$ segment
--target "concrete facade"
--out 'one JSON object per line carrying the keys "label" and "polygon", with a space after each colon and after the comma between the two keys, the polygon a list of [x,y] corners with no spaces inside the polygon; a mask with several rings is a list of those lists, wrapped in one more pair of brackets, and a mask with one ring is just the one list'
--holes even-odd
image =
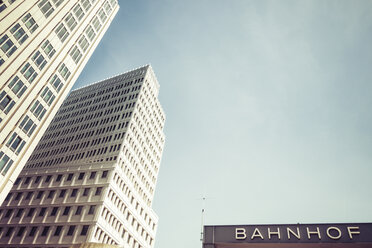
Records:
{"label": "concrete facade", "polygon": [[46,129],[106,31],[119,8],[117,0],[29,0],[25,1],[15,0],[0,1],[0,139],[0,203],[2,202]]}
{"label": "concrete facade", "polygon": [[31,156],[0,209],[0,247],[66,247],[87,242],[108,244],[128,248],[153,247],[155,238],[158,218],[151,208],[165,139],[163,131],[165,116],[158,100],[159,85],[153,71],[149,65],[82,88],[71,92],[64,102]]}

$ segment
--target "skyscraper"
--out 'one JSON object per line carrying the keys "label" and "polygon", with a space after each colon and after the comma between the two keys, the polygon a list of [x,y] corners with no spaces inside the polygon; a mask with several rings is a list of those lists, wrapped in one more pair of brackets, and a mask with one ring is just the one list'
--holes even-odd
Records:
{"label": "skyscraper", "polygon": [[158,99],[159,85],[151,67],[145,66],[134,70],[76,90],[71,92],[64,102],[31,156],[0,209],[0,247],[68,247],[73,244],[92,242],[119,245],[126,248],[153,247],[158,218],[151,208],[164,142],[163,128],[165,117]]}
{"label": "skyscraper", "polygon": [[3,201],[36,145],[85,65],[119,9],[117,0],[29,0],[25,1],[13,0],[0,1],[0,203]]}

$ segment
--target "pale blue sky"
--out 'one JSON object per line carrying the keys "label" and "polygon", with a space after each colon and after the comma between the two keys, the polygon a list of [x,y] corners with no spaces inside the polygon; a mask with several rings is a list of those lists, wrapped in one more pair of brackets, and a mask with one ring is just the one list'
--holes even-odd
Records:
{"label": "pale blue sky", "polygon": [[81,75],[75,87],[103,79],[149,63],[152,65],[160,84],[160,100],[167,116],[165,128],[166,142],[153,206],[160,218],[155,248],[183,248],[200,247],[201,197],[206,195],[206,224],[312,223],[325,222],[372,222],[372,164],[372,69],[372,1],[321,1],[209,0],[188,0],[128,1],[118,0],[121,7],[114,21]]}

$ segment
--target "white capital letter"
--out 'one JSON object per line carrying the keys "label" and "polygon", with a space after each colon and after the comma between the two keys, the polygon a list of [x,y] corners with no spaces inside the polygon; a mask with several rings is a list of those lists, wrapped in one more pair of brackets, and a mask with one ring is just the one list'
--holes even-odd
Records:
{"label": "white capital letter", "polygon": [[272,231],[274,232],[272,232],[269,227],[268,229],[268,233],[269,239],[271,239],[271,235],[278,235],[278,237],[279,241],[281,239],[280,234],[280,232],[279,227],[278,227],[276,232]]}
{"label": "white capital letter", "polygon": [[287,233],[289,241],[291,239],[290,234],[291,233],[293,235],[299,240],[301,239],[299,228],[298,226],[297,229],[297,233],[294,232],[294,231],[289,228],[287,228]]}
{"label": "white capital letter", "polygon": [[257,237],[259,237],[263,240],[264,239],[262,235],[259,230],[260,229],[255,228],[255,229],[251,237],[251,241],[252,240]]}
{"label": "white capital letter", "polygon": [[236,228],[235,231],[235,238],[238,240],[242,240],[246,239],[247,235],[246,237],[246,230],[243,228]]}
{"label": "white capital letter", "polygon": [[317,234],[319,239],[321,239],[320,230],[319,232],[319,227],[315,228],[318,230],[316,231],[310,231],[308,226],[307,229],[308,239],[312,239],[310,237],[310,235],[315,234]]}
{"label": "white capital letter", "polygon": [[[341,230],[339,228],[335,227],[329,227],[327,230],[327,236],[332,239],[336,240],[341,238]],[[338,234],[337,236],[332,236],[330,233],[331,230],[335,230],[339,233]]]}
{"label": "white capital letter", "polygon": [[[353,238],[352,234],[360,234],[359,227],[347,227],[350,239],[354,239]],[[352,229],[356,230],[358,231],[353,231]]]}

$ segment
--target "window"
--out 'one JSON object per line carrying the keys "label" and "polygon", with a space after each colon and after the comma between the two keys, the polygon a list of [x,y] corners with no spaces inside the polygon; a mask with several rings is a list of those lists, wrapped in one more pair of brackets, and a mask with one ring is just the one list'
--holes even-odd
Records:
{"label": "window", "polygon": [[55,96],[51,90],[46,86],[41,95],[42,99],[50,106],[53,101],[54,101],[55,97]]}
{"label": "window", "polygon": [[18,233],[17,232],[17,237],[18,237],[22,236],[24,232],[26,227],[25,226],[21,226],[23,227],[20,227]]}
{"label": "window", "polygon": [[112,9],[108,2],[105,2],[104,6],[105,10],[108,15],[112,12]]}
{"label": "window", "polygon": [[78,190],[79,189],[73,189],[70,196],[72,197],[76,197]]}
{"label": "window", "polygon": [[13,209],[8,209],[5,215],[5,218],[9,218],[13,212]]}
{"label": "window", "polygon": [[[40,182],[41,178],[41,176],[37,176],[34,182],[36,184]],[[20,128],[22,124],[23,123],[21,123]],[[27,117],[27,116],[26,115],[26,117]],[[25,119],[26,119],[26,118],[25,117]]]}
{"label": "window", "polygon": [[54,88],[58,93],[63,86],[63,84],[60,79],[55,73],[49,82]]}
{"label": "window", "polygon": [[67,80],[71,73],[70,72],[65,64],[64,63],[60,66],[59,71],[60,75],[66,80]]}
{"label": "window", "polygon": [[6,196],[5,201],[9,201],[12,195],[12,193],[8,193],[7,198]]}
{"label": "window", "polygon": [[14,185],[18,185],[20,183],[21,179],[22,178],[17,178],[14,184]]}
{"label": "window", "polygon": [[33,81],[36,77],[38,75],[34,68],[29,64],[31,63],[26,63],[24,67],[21,70],[21,72],[26,79],[30,83],[34,82]]}
{"label": "window", "polygon": [[5,34],[0,40],[1,49],[9,58],[17,49],[17,48],[14,43],[10,40],[8,36]]}
{"label": "window", "polygon": [[76,26],[77,25],[77,21],[76,20],[70,12],[70,15],[69,13],[65,19],[65,22],[70,30],[72,31]]}
{"label": "window", "polygon": [[15,76],[9,84],[8,86],[11,90],[12,88],[13,93],[17,95],[17,97],[21,97],[27,88],[22,81],[18,76]]}
{"label": "window", "polygon": [[88,213],[88,215],[90,215],[94,214],[95,208],[97,206],[93,205],[91,206],[90,207]]}
{"label": "window", "polygon": [[[4,99],[3,97],[0,103],[0,109],[4,111],[5,114],[9,113],[11,109],[12,109],[15,104],[15,101],[9,96],[5,94],[5,95]],[[0,97],[1,99],[1,95]]]}
{"label": "window", "polygon": [[77,208],[75,214],[76,215],[80,215],[82,211],[83,207],[84,206],[77,206]]}
{"label": "window", "polygon": [[43,69],[47,62],[44,57],[40,52],[41,51],[36,51],[36,52],[32,57],[33,62],[37,65],[37,67],[41,70]]}
{"label": "window", "polygon": [[[13,163],[13,159],[12,161],[7,155],[2,152],[0,152],[0,171],[2,175],[5,175]],[[10,197],[11,195],[12,194],[7,195]]]}
{"label": "window", "polygon": [[31,180],[31,177],[26,177],[25,182],[24,180],[24,185],[28,185]]}
{"label": "window", "polygon": [[22,208],[20,208],[17,213],[16,216],[17,217],[21,217],[22,213],[23,215],[24,209]]}
{"label": "window", "polygon": [[55,194],[55,190],[51,190],[49,193],[47,198],[50,198],[48,199],[53,198],[54,194]]}
{"label": "window", "polygon": [[90,9],[91,5],[89,1],[90,0],[83,0],[82,3],[83,8],[87,11]]}
{"label": "window", "polygon": [[52,1],[56,7],[57,7],[65,0],[52,0]]}
{"label": "window", "polygon": [[59,236],[62,230],[62,226],[57,226],[55,231],[54,236]]}
{"label": "window", "polygon": [[68,232],[67,231],[67,236],[72,236],[75,230],[75,227],[77,226],[72,225],[71,227],[70,225]]}
{"label": "window", "polygon": [[103,9],[100,9],[100,11],[98,13],[100,19],[103,24],[106,20],[107,18],[107,16]]}
{"label": "window", "polygon": [[56,216],[58,209],[58,207],[53,207],[52,211],[51,212],[50,216]]}
{"label": "window", "polygon": [[14,227],[9,227],[8,230],[5,235],[7,237],[11,236],[12,232],[13,234]]}
{"label": "window", "polygon": [[65,196],[66,190],[65,189],[61,190],[61,191],[59,195],[60,198]]}
{"label": "window", "polygon": [[8,110],[9,106],[11,106],[11,102],[13,102],[11,97],[6,94],[5,91],[2,91],[1,95],[0,93],[0,110],[4,110],[6,107]]}
{"label": "window", "polygon": [[55,50],[51,44],[48,40],[47,40],[43,43],[42,48],[46,55],[50,58],[54,55],[56,51]]}
{"label": "window", "polygon": [[0,13],[4,10],[5,10],[7,6],[2,2],[4,1],[1,1],[0,4]]}
{"label": "window", "polygon": [[73,177],[73,173],[69,173],[71,174],[68,174],[68,176],[66,180],[67,181],[71,181]]}
{"label": "window", "polygon": [[89,225],[83,225],[80,235],[84,236],[87,235],[88,229],[89,229]]}
{"label": "window", "polygon": [[92,23],[93,23],[93,25],[96,31],[98,32],[100,29],[102,25],[101,24],[98,18],[96,16],[95,18]]}
{"label": "window", "polygon": [[22,194],[22,192],[18,192],[20,193],[16,193],[18,194],[16,195],[15,200],[19,200],[21,198]]}
{"label": "window", "polygon": [[70,206],[66,206],[68,207],[65,207],[63,214],[64,215],[68,215],[71,207]]}
{"label": "window", "polygon": [[84,14],[84,13],[80,5],[81,4],[77,4],[73,9],[73,12],[75,16],[76,16],[79,21],[83,18]]}
{"label": "window", "polygon": [[57,28],[55,31],[55,32],[62,43],[63,42],[64,42],[68,36],[69,34],[66,28],[62,22]]}
{"label": "window", "polygon": [[94,170],[93,172],[91,172],[89,180],[90,179],[94,179],[96,175],[96,173]]}
{"label": "window", "polygon": [[50,15],[54,10],[54,9],[49,1],[45,0],[42,0],[38,5],[38,6],[43,14],[44,14],[44,15],[47,19]]}
{"label": "window", "polygon": [[39,213],[39,216],[44,216],[46,211],[46,207],[44,207],[42,208],[41,209]]}
{"label": "window", "polygon": [[81,172],[78,177],[78,180],[82,180],[84,177],[85,173],[83,172]]}
{"label": "window", "polygon": [[97,187],[95,194],[97,197],[97,195],[101,195],[102,189],[102,187]]}
{"label": "window", "polygon": [[22,18],[23,23],[24,23],[31,33],[33,33],[38,27],[38,26],[33,18],[32,18],[30,13],[27,14],[27,15]]}
{"label": "window", "polygon": [[49,226],[45,226],[41,234],[41,236],[46,236],[48,232],[50,227]]}
{"label": "window", "polygon": [[108,171],[103,171],[102,174],[101,178],[106,178],[108,174]]}
{"label": "window", "polygon": [[117,4],[116,0],[110,0],[110,2],[111,6],[115,6]]}
{"label": "window", "polygon": [[79,40],[78,43],[80,47],[83,51],[84,52],[86,51],[89,45],[89,43],[87,39],[86,39],[84,35],[82,35]]}
{"label": "window", "polygon": [[41,119],[44,115],[46,111],[46,110],[41,103],[37,100],[36,101],[33,106],[32,105],[31,111],[34,115],[34,116],[40,120],[41,120]]}
{"label": "window", "polygon": [[27,217],[31,217],[33,214],[35,210],[35,208],[30,208],[28,213],[27,216]]}
{"label": "window", "polygon": [[63,175],[62,174],[58,174],[60,175],[57,175],[56,182],[62,181],[61,180]]}
{"label": "window", "polygon": [[18,22],[10,31],[13,35],[13,37],[17,40],[19,44],[22,44],[28,37],[28,36],[25,32],[24,30]]}
{"label": "window", "polygon": [[72,50],[71,49],[70,55],[75,63],[77,64],[80,60],[82,56],[82,54],[78,47],[75,45]]}
{"label": "window", "polygon": [[[30,119],[28,115],[27,114],[20,124],[19,127],[23,132],[29,136],[33,133],[36,127],[36,124]],[[40,179],[40,177],[39,175],[35,181],[35,183],[38,183]]]}
{"label": "window", "polygon": [[6,145],[13,151],[15,151],[16,154],[20,154],[19,153],[22,149],[25,143],[20,136],[18,136],[16,132],[14,132],[8,141]]}
{"label": "window", "polygon": [[30,231],[29,236],[32,237],[34,236],[37,229],[37,227],[33,226],[35,227],[32,227]]}
{"label": "window", "polygon": [[86,30],[85,32],[89,40],[91,41],[95,38],[96,34],[94,30],[91,25],[89,25]]}
{"label": "window", "polygon": [[90,189],[91,188],[85,188],[83,192],[83,196],[88,196]]}
{"label": "window", "polygon": [[51,182],[50,181],[52,177],[52,175],[48,175],[45,180],[45,183]]}
{"label": "window", "polygon": [[44,191],[39,191],[36,197],[36,199],[41,199],[44,193]]}
{"label": "window", "polygon": [[31,199],[33,192],[28,192],[25,199],[27,200]]}

